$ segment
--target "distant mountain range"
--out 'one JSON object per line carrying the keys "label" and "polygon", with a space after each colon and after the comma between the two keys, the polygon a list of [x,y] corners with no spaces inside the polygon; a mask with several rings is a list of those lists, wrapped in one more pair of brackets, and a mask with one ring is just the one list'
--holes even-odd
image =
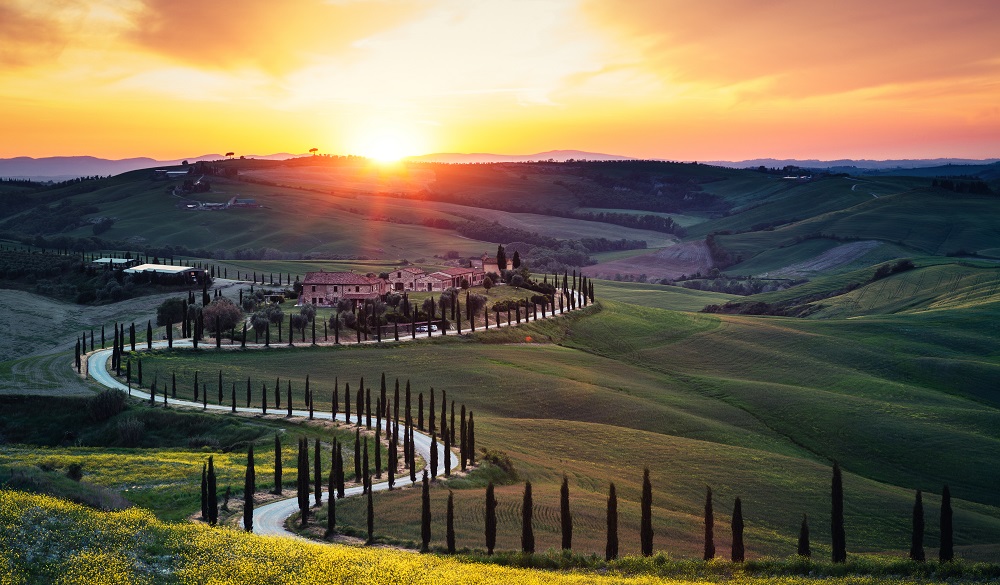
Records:
{"label": "distant mountain range", "polygon": [[[29,179],[39,181],[59,181],[85,176],[102,175],[115,175],[133,170],[161,166],[176,166],[184,160],[191,162],[224,159],[223,154],[207,154],[178,160],[159,160],[143,157],[114,160],[85,156],[68,156],[39,158],[19,157],[0,160],[0,178]],[[923,173],[946,174],[949,166],[988,165],[1000,162],[997,158],[979,160],[956,158],[882,160],[844,159],[827,161],[815,160],[760,158],[740,161],[704,161],[705,164],[734,168],[753,168],[761,166],[781,168],[788,166],[844,172],[884,173],[890,171],[913,169],[928,169]],[[534,154],[510,155],[483,153],[439,153],[408,157],[410,161],[460,164],[481,163],[584,160],[599,161],[630,160],[634,157],[572,150],[553,150]],[[302,154],[277,153],[266,155],[245,155],[246,158],[279,160],[309,155]]]}
{"label": "distant mountain range", "polygon": [[485,163],[549,161],[564,162],[568,160],[586,160],[597,161],[620,160],[629,160],[633,157],[572,150],[553,150],[534,154],[522,155],[505,155],[485,153],[438,153],[408,157],[407,160],[418,162],[456,163]]}
{"label": "distant mountain range", "polygon": [[[146,157],[140,157],[114,160],[85,156],[68,156],[37,158],[23,157],[0,159],[0,178],[28,179],[38,181],[61,181],[85,176],[104,175],[115,175],[134,170],[160,166],[172,166],[179,165],[185,160],[192,163],[199,161],[218,160],[226,158],[221,154],[208,154],[200,156],[174,160],[158,160]],[[302,156],[286,153],[279,153],[268,155],[246,155],[247,158],[278,160]]]}

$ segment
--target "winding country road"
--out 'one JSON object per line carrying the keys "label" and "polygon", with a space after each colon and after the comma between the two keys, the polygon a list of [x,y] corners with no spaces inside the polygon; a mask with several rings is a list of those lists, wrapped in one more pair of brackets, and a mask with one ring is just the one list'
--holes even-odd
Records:
{"label": "winding country road", "polygon": [[[297,498],[287,498],[254,508],[253,527],[255,534],[272,535],[302,538],[285,528],[286,519],[298,511]],[[149,401],[150,394],[140,388],[130,388],[118,380],[108,371],[107,366],[112,354],[112,349],[101,349],[87,355],[88,376],[105,387],[129,393],[132,397]],[[179,407],[184,407],[231,414],[233,410],[231,405],[205,404],[188,400],[171,398],[162,394],[156,397],[156,403]],[[431,459],[432,442],[430,436],[413,429],[414,450],[427,462]],[[407,473],[395,478],[393,489],[414,485]],[[174,340],[173,348],[191,349],[193,345],[190,339]],[[443,444],[437,443],[437,460],[441,463],[439,477],[443,475],[444,450]],[[345,497],[362,495],[362,486],[345,489]],[[260,408],[236,407],[236,413],[259,414]],[[322,420],[333,420],[332,413],[315,411],[313,417]],[[390,489],[387,481],[372,484],[372,491],[382,491]],[[292,416],[307,418],[310,413],[306,410],[292,410]],[[453,449],[451,459],[453,470],[461,465]],[[152,347],[159,349],[168,347],[167,341],[155,341]],[[567,309],[548,313],[546,319],[571,311]],[[248,349],[264,349],[264,344],[247,344]],[[324,490],[322,494],[322,501],[327,502],[331,494]],[[347,423],[345,414],[339,413],[335,419]],[[416,472],[418,483],[426,467]],[[227,350],[235,350],[240,346],[222,346]],[[202,343],[203,348],[210,349],[215,345]],[[285,346],[272,344],[276,350],[282,350]],[[411,341],[411,337],[401,338],[400,342]],[[367,341],[362,344],[379,343],[375,341]],[[507,323],[500,323],[499,327],[506,327]],[[385,343],[400,343],[393,340]],[[510,323],[513,327],[519,323]],[[240,527],[244,526],[241,518]]]}

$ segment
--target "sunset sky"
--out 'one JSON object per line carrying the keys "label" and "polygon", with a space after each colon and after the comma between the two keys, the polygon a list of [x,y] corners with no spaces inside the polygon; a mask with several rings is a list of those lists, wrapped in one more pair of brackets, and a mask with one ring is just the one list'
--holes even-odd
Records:
{"label": "sunset sky", "polygon": [[1000,149],[1000,7],[995,0],[672,1],[662,0],[416,0],[412,1],[290,0],[0,0],[0,157],[74,155],[177,158],[232,151],[238,154],[303,153],[313,147],[330,154],[464,152],[529,153],[553,149],[571,149],[675,160],[737,160],[756,157],[803,158],[864,158],[999,157]]}

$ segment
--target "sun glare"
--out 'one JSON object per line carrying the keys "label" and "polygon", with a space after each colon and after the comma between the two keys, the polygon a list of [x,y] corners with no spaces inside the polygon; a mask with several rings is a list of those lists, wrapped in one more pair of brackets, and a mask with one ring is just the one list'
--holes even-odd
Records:
{"label": "sun glare", "polygon": [[408,156],[420,154],[418,142],[415,137],[396,129],[369,133],[360,138],[356,153],[360,155],[382,164],[395,163]]}

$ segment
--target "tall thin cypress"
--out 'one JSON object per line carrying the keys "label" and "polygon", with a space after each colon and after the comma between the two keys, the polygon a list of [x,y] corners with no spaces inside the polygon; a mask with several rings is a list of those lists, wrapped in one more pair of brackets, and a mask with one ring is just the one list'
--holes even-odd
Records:
{"label": "tall thin cypress", "polygon": [[[374,465],[375,477],[380,480],[382,476],[382,465],[380,445],[381,443],[381,424],[376,424],[376,432],[374,442]],[[377,412],[381,412],[379,408]]]}
{"label": "tall thin cypress", "polygon": [[300,522],[302,527],[306,526],[308,522],[309,504],[309,472],[308,449],[308,440],[304,438],[300,438],[298,444],[298,450],[297,497],[300,514]]}
{"label": "tall thin cypress", "polygon": [[433,431],[435,428],[435,391],[433,387],[430,390],[429,406],[428,413],[428,429]]}
{"label": "tall thin cypress", "polygon": [[[367,479],[369,476],[369,469],[368,440],[367,436],[363,438],[362,457],[362,471],[363,477]],[[371,488],[370,482],[365,485],[363,489],[368,490]]]}
{"label": "tall thin cypress", "polygon": [[572,516],[570,508],[569,492],[568,477],[564,474],[562,484],[560,490],[560,520],[561,524],[562,550],[570,550],[572,547],[572,537],[573,529]]}
{"label": "tall thin cypress", "polygon": [[456,550],[455,543],[454,516],[454,502],[453,493],[449,490],[446,515],[446,540],[447,552],[450,554],[454,554]]}
{"label": "tall thin cypress", "polygon": [[369,490],[367,496],[367,537],[366,544],[370,545],[374,543],[374,518],[373,495],[372,490]]}
{"label": "tall thin cypress", "polygon": [[345,420],[349,425],[351,422],[351,408],[350,387],[349,382],[345,382],[345,397],[344,401],[345,405]]}
{"label": "tall thin cypress", "polygon": [[466,419],[465,406],[464,403],[461,407],[460,428],[460,441],[459,445],[460,453],[460,465],[462,472],[466,471],[467,465],[467,432]]}
{"label": "tall thin cypress", "polygon": [[443,468],[445,477],[450,477],[451,469],[451,448],[450,435],[443,420],[442,423],[443,427],[444,451],[444,455]]}
{"label": "tall thin cypress", "polygon": [[653,534],[651,513],[652,493],[649,473],[649,469],[645,467],[644,471],[641,502],[641,526],[640,530],[641,552],[643,556],[651,556],[653,548]]}
{"label": "tall thin cypress", "polygon": [[214,456],[210,456],[208,461],[207,482],[207,494],[208,498],[207,502],[208,520],[211,525],[217,524],[218,518],[218,507],[217,480],[214,465]]}
{"label": "tall thin cypress", "polygon": [[322,492],[322,480],[321,457],[320,440],[316,437],[314,444],[314,477],[315,499],[315,506],[317,507],[321,506]]}
{"label": "tall thin cypress", "polygon": [[475,433],[474,414],[470,409],[469,416],[467,434],[467,453],[469,460],[469,465],[474,466],[475,464]]}
{"label": "tall thin cypress", "polygon": [[807,514],[803,514],[798,542],[797,555],[808,558],[811,556],[810,538]]}
{"label": "tall thin cypress", "polygon": [[201,517],[204,522],[209,522],[208,501],[207,470],[207,465],[203,463],[203,467],[201,477],[200,497],[201,509]]}
{"label": "tall thin cypress", "polygon": [[832,561],[835,563],[841,563],[846,562],[846,539],[844,519],[844,511],[843,490],[841,473],[838,462],[834,462],[831,493],[832,504],[831,523],[831,533]]}
{"label": "tall thin cypress", "polygon": [[361,444],[360,429],[356,429],[356,434],[354,446],[355,453],[354,454],[355,478],[355,482],[362,482],[363,478],[361,464]]}
{"label": "tall thin cypress", "polygon": [[431,508],[430,503],[429,480],[425,469],[422,480],[421,507],[421,552],[425,553],[429,551],[429,545],[431,537]]}
{"label": "tall thin cypress", "polygon": [[274,458],[274,488],[273,493],[279,496],[282,492],[282,452],[280,436],[275,433],[274,444],[275,453]]}
{"label": "tall thin cypress", "polygon": [[607,508],[607,530],[606,553],[606,561],[612,561],[618,557],[619,540],[618,537],[618,522],[617,499],[615,484],[613,482],[610,484]]}
{"label": "tall thin cypress", "polygon": [[255,486],[255,478],[254,457],[253,444],[251,443],[248,450],[248,458],[245,476],[244,493],[244,529],[248,532],[253,532],[253,510]]}
{"label": "tall thin cypress", "polygon": [[711,560],[715,557],[714,530],[714,516],[712,496],[712,492],[711,487],[706,487],[706,498],[704,512],[704,549],[703,560],[707,561]]}
{"label": "tall thin cypress", "polygon": [[328,495],[327,525],[325,533],[325,538],[329,538],[334,533],[336,526],[336,500],[337,478],[336,470],[337,464],[337,440],[335,437],[331,451],[331,464],[328,479],[328,483],[327,487]]}
{"label": "tall thin cypress", "polygon": [[745,555],[744,542],[743,540],[744,526],[741,501],[740,497],[736,497],[734,505],[734,509],[732,517],[732,545],[731,560],[735,563],[740,563],[744,562]]}
{"label": "tall thin cypress", "polygon": [[288,381],[287,379],[286,394],[286,417],[292,417],[293,415],[292,391],[290,378]]}
{"label": "tall thin cypress", "polygon": [[949,485],[944,485],[942,493],[940,520],[940,543],[939,558],[940,562],[948,562],[954,559],[953,546],[953,514],[951,504],[951,499]]}
{"label": "tall thin cypress", "polygon": [[494,485],[491,480],[487,485],[485,500],[485,541],[488,555],[492,555],[496,544],[497,519],[496,516],[497,502],[495,495]]}
{"label": "tall thin cypress", "polygon": [[432,428],[431,433],[431,441],[430,460],[431,474],[432,478],[436,478],[438,469],[438,447],[436,433]]}
{"label": "tall thin cypress", "polygon": [[338,442],[336,450],[337,460],[337,497],[341,498],[345,497],[345,474],[343,454],[343,445]]}
{"label": "tall thin cypress", "polygon": [[526,480],[522,505],[522,534],[521,539],[523,553],[535,553],[535,542],[533,530],[533,506],[531,482]]}
{"label": "tall thin cypress", "polygon": [[923,545],[923,541],[925,525],[921,489],[916,491],[912,517],[912,530],[911,547],[909,555],[912,560],[921,562],[925,561],[925,554]]}

